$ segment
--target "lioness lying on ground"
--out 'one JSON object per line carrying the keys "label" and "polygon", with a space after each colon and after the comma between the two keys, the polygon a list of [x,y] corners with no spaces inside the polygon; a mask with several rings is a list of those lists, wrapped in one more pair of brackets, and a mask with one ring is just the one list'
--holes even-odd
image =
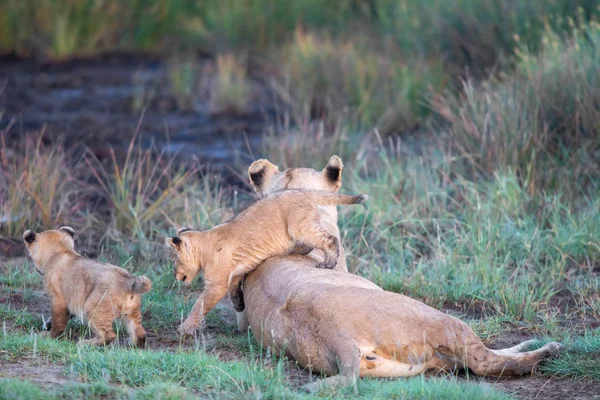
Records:
{"label": "lioness lying on ground", "polygon": [[318,261],[305,256],[296,255],[270,258],[244,279],[244,296],[247,316],[256,340],[265,348],[271,347],[292,357],[301,365],[314,371],[333,376],[306,385],[305,389],[312,391],[328,386],[341,386],[352,384],[358,376],[387,377],[404,377],[416,375],[429,370],[451,370],[469,367],[476,375],[499,376],[523,375],[531,372],[535,365],[545,358],[558,352],[562,346],[558,343],[549,343],[537,350],[520,353],[528,347],[529,341],[508,349],[496,350],[488,349],[468,325],[455,318],[408,297],[383,290],[366,279],[347,273],[313,268]]}
{"label": "lioness lying on ground", "polygon": [[[528,347],[528,342],[503,350],[489,350],[465,323],[406,296],[385,291],[366,279],[347,273],[309,268],[319,261],[300,255],[270,258],[245,277],[243,296],[248,320],[259,343],[284,351],[304,367],[333,376],[307,385],[306,390],[318,390],[325,386],[343,386],[353,383],[358,376],[392,377],[411,376],[430,370],[469,368],[478,375],[519,375],[529,373],[538,362],[561,349],[560,343],[550,343],[535,351],[518,353]],[[282,186],[281,181],[265,179],[257,183],[253,179],[250,169],[250,178],[258,193],[268,193],[270,184],[284,190],[287,184],[296,188],[311,189],[328,183],[319,181],[318,172],[311,173],[302,168],[299,175],[294,168],[285,172],[287,179]],[[339,190],[339,185],[330,189]]]}
{"label": "lioness lying on ground", "polygon": [[51,337],[56,338],[62,334],[71,314],[76,316],[89,325],[96,338],[81,341],[82,344],[108,344],[116,338],[112,325],[114,319],[121,317],[125,324],[132,344],[144,348],[146,335],[141,319],[141,294],[151,290],[151,280],[144,276],[135,277],[124,269],[85,258],[74,250],[74,230],[69,227],[62,227],[57,230],[50,230],[39,233],[28,230],[23,233],[24,241],[37,270],[43,275],[44,285],[51,299]]}
{"label": "lioness lying on ground", "polygon": [[320,191],[288,190],[276,193],[256,202],[229,222],[203,232],[180,229],[177,236],[165,240],[175,259],[175,278],[189,285],[200,270],[204,272],[205,287],[186,320],[180,325],[179,330],[181,334],[193,334],[202,321],[203,317],[221,300],[230,288],[237,288],[241,279],[267,258],[278,255],[288,254],[299,243],[322,250],[324,254],[324,261],[314,265],[318,268],[334,268],[339,255],[339,242],[330,224],[323,220],[319,206],[332,206],[346,204],[362,204],[368,199],[366,195],[352,196]]}

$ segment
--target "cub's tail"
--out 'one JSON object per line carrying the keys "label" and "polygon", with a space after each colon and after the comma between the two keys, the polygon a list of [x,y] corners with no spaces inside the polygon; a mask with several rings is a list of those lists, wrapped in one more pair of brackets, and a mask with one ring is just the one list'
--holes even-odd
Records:
{"label": "cub's tail", "polygon": [[138,276],[140,277],[135,277],[129,281],[129,290],[134,293],[139,294],[145,293],[151,290],[152,286],[152,282],[148,277],[144,276]]}
{"label": "cub's tail", "polygon": [[365,203],[369,199],[368,195],[364,194],[358,195],[348,195],[336,193],[324,192],[313,192],[312,195],[314,200],[317,204],[325,206],[328,205],[344,205],[361,204]]}

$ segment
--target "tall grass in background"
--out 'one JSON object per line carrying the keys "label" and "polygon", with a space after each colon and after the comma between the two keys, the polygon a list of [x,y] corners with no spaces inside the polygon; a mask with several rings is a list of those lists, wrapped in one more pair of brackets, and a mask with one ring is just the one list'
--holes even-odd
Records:
{"label": "tall grass in background", "polygon": [[548,30],[543,38],[543,47],[539,56],[534,56],[524,48],[519,51],[520,59],[517,65],[517,74],[500,83],[491,82],[479,85],[471,81],[465,82],[463,94],[435,98],[433,104],[436,112],[450,124],[444,138],[448,148],[478,173],[488,175],[498,170],[513,170],[531,194],[547,191],[560,192],[571,198],[583,189],[597,190],[597,180],[600,175],[600,93],[597,89],[600,85],[600,54],[597,49],[600,44],[600,24],[593,22],[576,30],[571,38],[563,40],[553,30]]}
{"label": "tall grass in background", "polygon": [[406,58],[392,46],[379,45],[375,48],[367,41],[356,36],[340,40],[336,40],[297,29],[293,41],[282,49],[282,54],[274,57],[285,60],[281,87],[285,88],[284,99],[291,103],[297,114],[307,105],[315,118],[326,119],[343,113],[347,122],[355,126],[366,127],[378,126],[381,131],[403,131],[414,127],[428,115],[430,110],[425,104],[423,93],[440,90],[445,80],[441,64]]}
{"label": "tall grass in background", "polygon": [[82,198],[85,194],[85,186],[77,181],[78,162],[71,159],[61,143],[50,147],[43,144],[43,135],[26,137],[18,148],[6,144],[6,131],[1,131],[0,139],[0,234],[10,237],[20,237],[24,230],[39,228],[48,229],[64,223],[76,216],[83,206]]}

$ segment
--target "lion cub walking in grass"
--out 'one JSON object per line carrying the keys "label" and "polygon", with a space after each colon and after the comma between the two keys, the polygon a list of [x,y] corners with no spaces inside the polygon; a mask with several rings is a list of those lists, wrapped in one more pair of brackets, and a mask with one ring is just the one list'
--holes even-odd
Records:
{"label": "lion cub walking in grass", "polygon": [[200,271],[204,272],[205,288],[186,319],[179,329],[181,334],[193,334],[201,323],[204,316],[223,298],[230,288],[237,288],[244,275],[252,271],[266,259],[274,256],[287,254],[299,244],[323,250],[325,260],[316,267],[330,269],[335,267],[339,254],[340,244],[336,232],[332,230],[331,224],[323,220],[324,212],[320,206],[363,204],[369,197],[365,195],[353,196],[319,191],[285,190],[266,197],[256,202],[229,222],[203,232],[180,229],[177,236],[165,239],[175,258],[175,278],[188,285]]}
{"label": "lion cub walking in grass", "polygon": [[43,276],[45,288],[51,298],[51,337],[56,338],[62,334],[72,313],[88,324],[95,335],[94,339],[81,341],[84,344],[108,344],[116,338],[112,325],[114,319],[121,317],[125,324],[132,344],[143,348],[145,344],[146,334],[141,321],[141,294],[151,290],[151,280],[144,276],[135,277],[124,269],[85,258],[74,250],[74,230],[69,227],[62,227],[57,230],[50,230],[39,233],[28,230],[24,232],[23,237],[27,248],[36,268]]}

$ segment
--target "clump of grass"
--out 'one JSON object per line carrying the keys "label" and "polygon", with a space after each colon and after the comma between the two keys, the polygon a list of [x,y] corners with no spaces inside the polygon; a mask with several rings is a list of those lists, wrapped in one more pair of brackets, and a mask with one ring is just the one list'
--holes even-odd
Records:
{"label": "clump of grass", "polygon": [[249,104],[251,91],[251,86],[247,76],[247,63],[244,59],[231,54],[226,54],[217,56],[216,63],[216,71],[210,94],[210,108],[212,112],[219,113],[225,113],[229,112],[242,113],[247,110]]}
{"label": "clump of grass", "polygon": [[550,26],[562,36],[566,36],[573,28],[573,20],[584,22],[600,14],[597,3],[592,0],[533,2],[483,0],[479,1],[463,0],[449,2],[442,0],[430,0],[418,3],[405,0],[375,0],[373,10],[376,29],[392,37],[397,45],[407,53],[423,55],[443,59],[448,72],[453,76],[466,74],[470,76],[485,77],[496,70],[510,68],[515,51],[520,44],[526,44],[532,51],[537,51],[546,26]]}
{"label": "clump of grass", "polygon": [[167,62],[168,79],[172,94],[174,95],[179,108],[183,110],[193,110],[194,98],[197,88],[197,82],[199,74],[199,66],[196,58],[192,55],[173,57]]}
{"label": "clump of grass", "polygon": [[39,387],[33,382],[27,380],[15,379],[2,379],[0,382],[0,399],[59,400],[70,398],[83,399],[101,399],[108,398],[122,400],[134,399],[137,400],[149,399],[186,400],[195,398],[191,393],[184,388],[175,384],[163,383],[152,383],[146,387],[135,390],[128,390],[119,387],[111,386],[103,382],[85,383],[69,383],[57,388],[49,390],[45,390]]}
{"label": "clump of grass", "polygon": [[[597,359],[600,354],[600,330],[596,329],[586,331],[581,335],[576,336],[569,334],[560,342],[565,346],[559,356],[543,363],[539,369],[542,374],[558,377],[581,379],[586,379],[600,380],[600,366]],[[538,340],[529,350],[534,350],[541,347],[551,340]]]}
{"label": "clump of grass", "polygon": [[596,49],[600,41],[600,30],[597,23],[592,23],[567,42],[559,41],[556,33],[550,31],[545,38],[546,45],[543,52],[536,57],[523,53],[522,60],[519,66],[522,76],[508,79],[500,84],[486,84],[480,87],[468,81],[464,87],[464,94],[458,97],[453,95],[433,100],[435,109],[450,125],[445,138],[448,147],[463,158],[466,164],[477,172],[488,175],[496,170],[510,168],[518,174],[523,185],[532,194],[547,191],[566,191],[569,195],[591,185],[600,174],[598,157],[600,141],[598,126],[600,114],[593,105],[600,102],[597,91],[593,90],[600,81],[600,74],[596,66],[600,61]]}
{"label": "clump of grass", "polygon": [[291,101],[296,108],[296,114],[307,104],[315,116],[323,118],[330,114],[337,115],[343,112],[346,117],[360,126],[377,126],[380,131],[401,131],[415,126],[429,111],[421,97],[428,89],[436,90],[441,86],[444,79],[442,70],[433,63],[409,63],[390,46],[369,50],[369,43],[334,40],[297,29],[293,42],[284,51],[282,56],[286,61],[284,73],[288,81],[288,88],[282,97]]}
{"label": "clump of grass", "polygon": [[100,162],[89,155],[86,161],[100,188],[102,194],[111,206],[111,224],[116,233],[133,236],[141,240],[149,240],[155,237],[158,227],[157,220],[159,216],[168,215],[172,211],[171,207],[181,199],[183,187],[198,170],[197,168],[186,168],[182,165],[178,166],[173,157],[169,157],[160,152],[157,156],[152,150],[144,150],[136,145],[136,136],[130,142],[125,161],[121,164],[117,159],[113,150],[111,151],[112,171],[108,171]]}
{"label": "clump of grass", "polygon": [[78,183],[74,173],[78,168],[78,161],[73,161],[61,143],[50,146],[43,144],[43,134],[36,137],[27,136],[20,147],[15,148],[7,146],[6,139],[7,131],[0,133],[0,161],[1,165],[0,178],[0,233],[9,237],[20,237],[25,229],[52,229],[64,222],[72,223],[74,217],[83,206],[85,190],[81,190],[82,185]]}

